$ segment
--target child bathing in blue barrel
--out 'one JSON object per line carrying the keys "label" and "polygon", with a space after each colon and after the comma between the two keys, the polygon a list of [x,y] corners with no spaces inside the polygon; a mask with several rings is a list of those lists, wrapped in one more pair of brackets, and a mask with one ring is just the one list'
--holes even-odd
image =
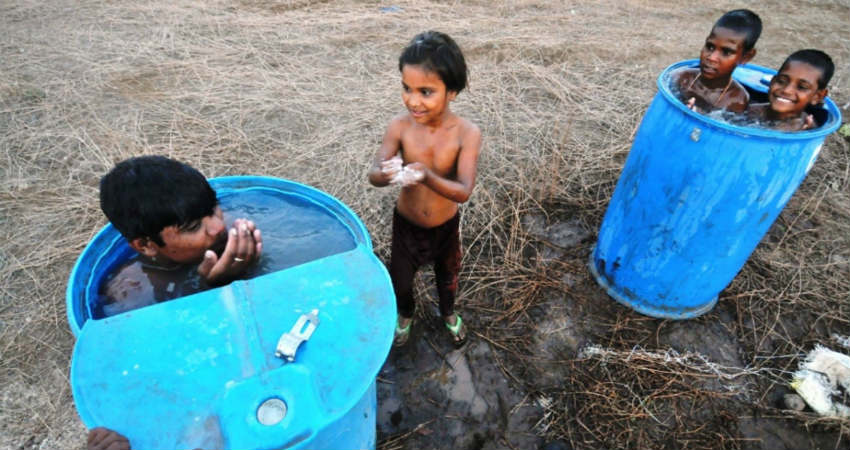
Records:
{"label": "child bathing in blue barrel", "polygon": [[[226,229],[215,192],[201,173],[188,165],[160,156],[145,156],[129,159],[119,163],[101,179],[100,192],[101,208],[114,227],[126,238],[130,246],[139,253],[139,257],[119,267],[103,287],[106,316],[137,308],[156,302],[183,296],[211,287],[227,284],[240,276],[259,258],[262,251],[262,235],[251,220],[237,219],[230,230]],[[99,427],[89,431],[87,446],[88,450],[130,450],[130,445],[126,437],[112,430]],[[197,282],[185,283],[195,276]]]}
{"label": "child bathing in blue barrel", "polygon": [[834,64],[830,57],[820,50],[807,49],[797,51],[788,56],[770,83],[768,91],[768,103],[751,104],[747,112],[749,117],[761,122],[766,126],[784,131],[800,131],[816,127],[814,117],[807,112],[807,108],[821,105],[828,92],[827,86],[834,72]]}
{"label": "child bathing in blue barrel", "polygon": [[745,88],[732,78],[732,73],[737,66],[751,60],[756,54],[755,45],[761,33],[762,25],[759,16],[746,8],[726,12],[714,25],[701,50],[699,68],[685,69],[673,75],[672,85],[674,90],[678,90],[680,99],[695,111],[706,112],[721,109],[739,113],[744,112],[748,106],[749,96]]}
{"label": "child bathing in blue barrel", "polygon": [[120,162],[102,178],[100,186],[100,207],[109,220],[139,255],[116,270],[101,289],[103,316],[109,316],[158,302],[168,300],[229,283],[241,275],[258,260],[262,250],[262,235],[251,220],[237,219],[231,229],[227,231],[215,192],[201,173],[188,165],[160,156],[142,156]]}
{"label": "child bathing in blue barrel", "polygon": [[482,134],[477,126],[453,113],[449,105],[467,85],[467,67],[461,50],[452,38],[440,32],[428,31],[414,37],[399,58],[403,102],[408,111],[390,122],[368,175],[371,184],[378,187],[394,184],[402,185],[393,215],[391,254],[389,270],[397,300],[399,314],[395,334],[394,345],[403,345],[408,339],[414,314],[413,282],[416,271],[423,264],[433,262],[441,315],[456,347],[462,346],[466,338],[464,323],[454,308],[461,257],[459,204],[467,201],[474,187]]}

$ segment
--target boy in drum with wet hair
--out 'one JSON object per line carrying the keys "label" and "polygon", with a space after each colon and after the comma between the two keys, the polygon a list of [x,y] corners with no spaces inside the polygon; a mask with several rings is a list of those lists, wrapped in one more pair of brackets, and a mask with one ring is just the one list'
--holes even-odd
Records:
{"label": "boy in drum with wet hair", "polygon": [[105,216],[140,256],[118,268],[101,289],[104,296],[103,313],[108,316],[138,308],[150,304],[183,296],[216,286],[227,284],[243,274],[259,257],[262,250],[261,232],[252,221],[240,218],[235,220],[232,228],[227,231],[215,192],[201,173],[186,164],[160,156],[142,156],[120,162],[100,180],[100,204]]}
{"label": "boy in drum with wet hair", "polygon": [[[212,287],[227,284],[242,275],[260,256],[262,249],[262,235],[253,222],[245,219],[236,219],[231,229],[227,231],[215,192],[201,173],[188,165],[160,156],[142,156],[120,162],[100,180],[100,207],[115,228],[120,232],[139,256],[118,268],[102,288],[105,315],[112,315],[138,308],[152,303],[180,297]],[[98,427],[88,431],[87,450],[130,450],[130,444],[126,437],[110,429]],[[193,276],[200,277],[197,283],[184,283],[185,279]]]}
{"label": "boy in drum with wet hair", "polygon": [[441,315],[456,347],[464,345],[466,334],[462,318],[453,310],[461,261],[459,204],[467,201],[474,187],[482,134],[477,126],[453,113],[449,105],[467,85],[467,68],[463,55],[454,40],[441,32],[427,31],[414,37],[399,58],[403,101],[408,111],[390,122],[368,175],[369,181],[375,186],[402,185],[393,216],[390,272],[397,300],[399,315],[396,328],[394,345],[403,345],[408,339],[414,313],[413,282],[416,271],[423,264],[433,262]]}
{"label": "boy in drum with wet hair", "polygon": [[702,112],[706,112],[717,109],[722,109],[740,113],[746,110],[749,100],[749,95],[745,88],[732,78],[732,73],[737,66],[751,60],[756,54],[755,45],[763,28],[759,16],[746,8],[726,12],[714,25],[701,50],[699,68],[682,70],[673,75],[673,87],[678,90],[679,96],[691,109]]}
{"label": "boy in drum with wet hair", "polygon": [[834,72],[834,63],[828,55],[820,50],[807,49],[797,51],[788,56],[775,76],[771,80],[768,91],[768,103],[749,105],[748,114],[751,118],[762,121],[767,126],[784,131],[799,131],[814,128],[816,124],[813,116],[807,112],[807,108],[820,106],[828,93],[827,86]]}

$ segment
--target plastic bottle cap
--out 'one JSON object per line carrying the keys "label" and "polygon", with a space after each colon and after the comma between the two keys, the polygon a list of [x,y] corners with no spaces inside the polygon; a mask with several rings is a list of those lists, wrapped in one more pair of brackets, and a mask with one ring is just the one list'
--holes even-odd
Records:
{"label": "plastic bottle cap", "polygon": [[260,423],[267,426],[275,425],[282,421],[287,412],[287,406],[281,399],[275,398],[270,398],[262,403],[257,410],[257,418]]}

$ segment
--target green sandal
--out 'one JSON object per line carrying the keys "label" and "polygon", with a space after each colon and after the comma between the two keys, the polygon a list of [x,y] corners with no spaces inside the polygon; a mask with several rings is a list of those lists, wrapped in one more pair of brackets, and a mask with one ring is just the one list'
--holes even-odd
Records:
{"label": "green sandal", "polygon": [[412,324],[412,320],[409,321],[406,327],[400,328],[397,321],[394,336],[393,347],[397,347],[402,346],[407,343],[410,333],[411,326]]}
{"label": "green sandal", "polygon": [[456,321],[454,325],[452,325],[445,321],[445,325],[452,335],[454,347],[458,349],[463,347],[466,342],[466,335],[465,328],[463,325],[463,320],[459,314],[455,313]]}

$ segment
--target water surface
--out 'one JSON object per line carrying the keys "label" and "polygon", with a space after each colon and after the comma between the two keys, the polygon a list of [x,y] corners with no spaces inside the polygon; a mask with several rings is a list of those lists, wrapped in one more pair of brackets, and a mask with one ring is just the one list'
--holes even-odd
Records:
{"label": "water surface", "polygon": [[[220,190],[219,199],[228,228],[237,217],[253,220],[262,233],[263,251],[259,262],[245,273],[242,279],[249,279],[350,250],[356,247],[354,236],[344,223],[328,210],[304,197],[267,188],[252,188],[236,191]],[[109,274],[101,284],[98,302],[93,309],[95,318],[107,317],[141,307],[195,293],[211,288],[198,276],[195,265],[188,265],[166,269],[147,262],[138,256],[134,256]]]}

